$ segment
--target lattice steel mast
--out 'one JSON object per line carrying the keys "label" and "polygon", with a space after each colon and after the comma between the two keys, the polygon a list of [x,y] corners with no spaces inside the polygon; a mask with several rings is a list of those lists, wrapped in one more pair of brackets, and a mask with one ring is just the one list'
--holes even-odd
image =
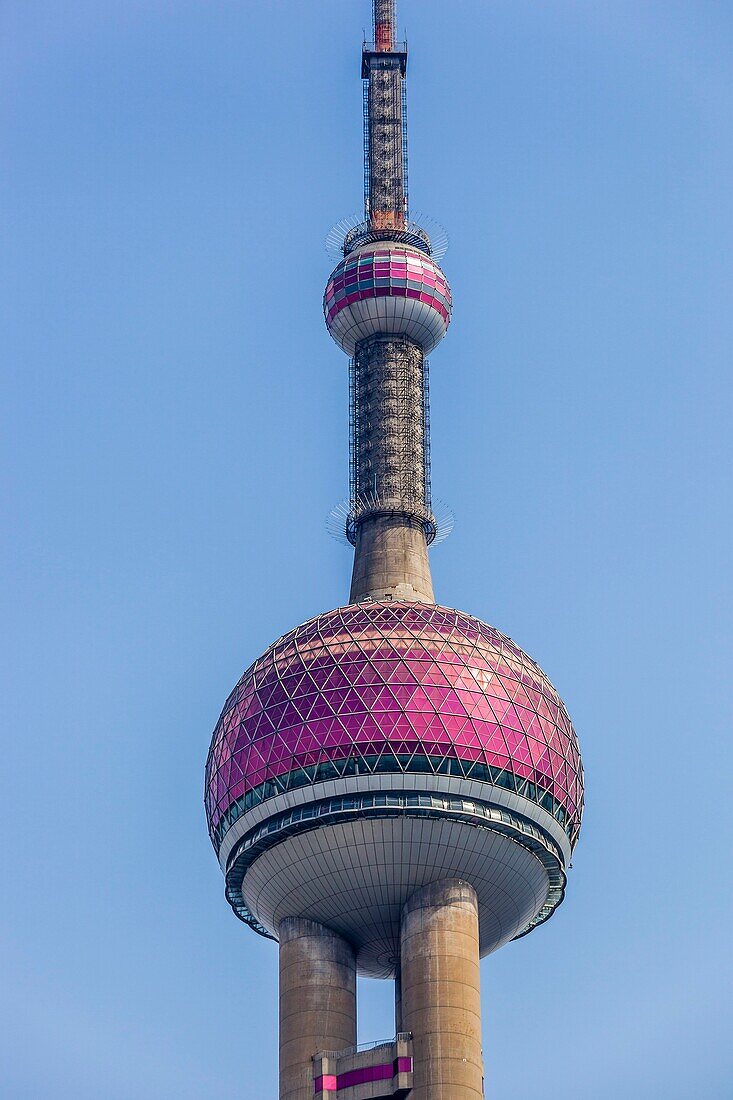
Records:
{"label": "lattice steel mast", "polygon": [[365,215],[373,229],[405,229],[407,212],[405,97],[406,91],[405,81],[407,57],[406,46],[395,42],[396,0],[373,0],[373,42],[365,46],[362,61],[362,76],[365,82],[365,113],[367,122],[365,136],[365,164],[367,168],[365,183]]}

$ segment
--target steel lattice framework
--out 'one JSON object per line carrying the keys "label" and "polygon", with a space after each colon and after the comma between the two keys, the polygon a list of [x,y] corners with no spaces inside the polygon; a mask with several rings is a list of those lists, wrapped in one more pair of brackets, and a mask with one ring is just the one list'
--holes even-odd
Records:
{"label": "steel lattice framework", "polygon": [[391,513],[413,518],[422,523],[431,541],[435,534],[435,523],[431,508],[429,471],[428,364],[420,349],[409,342],[374,338],[360,343],[350,366],[351,421],[351,498],[347,535],[353,543],[357,526],[367,515]]}
{"label": "steel lattice framework", "polygon": [[364,46],[362,72],[364,82],[365,216],[373,230],[404,230],[408,213],[407,184],[406,75],[407,52],[404,44],[397,45],[394,39],[395,13],[393,0],[376,0],[374,11],[373,42]]}

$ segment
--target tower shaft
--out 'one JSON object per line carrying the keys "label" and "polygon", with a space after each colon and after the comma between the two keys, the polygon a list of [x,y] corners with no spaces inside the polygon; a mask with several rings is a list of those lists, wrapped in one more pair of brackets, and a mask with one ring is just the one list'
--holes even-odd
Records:
{"label": "tower shaft", "polygon": [[426,363],[421,348],[407,340],[380,337],[364,341],[358,346],[352,365],[352,490],[359,518],[376,510],[398,513],[424,522],[431,520],[428,471],[429,455]]}
{"label": "tower shaft", "polygon": [[481,1031],[478,902],[475,890],[466,882],[454,880],[434,883],[413,894],[403,909],[400,946],[400,1028],[412,1034],[414,1053],[414,1080],[409,1100],[483,1100],[483,1072]]}
{"label": "tower shaft", "polygon": [[356,545],[349,602],[353,604],[367,599],[380,600],[409,600],[431,604],[435,602],[426,541],[423,526],[412,523],[404,517],[393,517],[383,514],[374,516],[360,524],[356,538]]}
{"label": "tower shaft", "polygon": [[354,953],[350,945],[334,931],[310,920],[292,917],[281,922],[279,929],[280,951],[280,983],[279,1100],[314,1100],[313,1055],[320,1050],[341,1050],[356,1045],[356,966]]}
{"label": "tower shaft", "polygon": [[350,601],[387,598],[434,601],[427,549],[426,531],[431,529],[433,521],[430,505],[427,365],[421,348],[407,339],[376,336],[358,343],[351,367],[351,401],[352,405],[351,474],[352,519],[356,547]]}

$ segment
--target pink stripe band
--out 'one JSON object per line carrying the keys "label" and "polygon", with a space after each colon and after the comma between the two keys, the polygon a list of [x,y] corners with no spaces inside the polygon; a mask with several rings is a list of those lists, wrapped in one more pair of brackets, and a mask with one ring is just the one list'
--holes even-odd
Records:
{"label": "pink stripe band", "polygon": [[396,1074],[412,1072],[413,1062],[411,1057],[399,1057],[390,1063],[356,1069],[337,1075],[323,1075],[316,1078],[314,1092],[338,1091],[361,1084],[377,1081],[392,1079]]}
{"label": "pink stripe band", "polygon": [[337,1077],[334,1075],[323,1075],[316,1078],[315,1083],[314,1092],[316,1093],[327,1091],[337,1091]]}

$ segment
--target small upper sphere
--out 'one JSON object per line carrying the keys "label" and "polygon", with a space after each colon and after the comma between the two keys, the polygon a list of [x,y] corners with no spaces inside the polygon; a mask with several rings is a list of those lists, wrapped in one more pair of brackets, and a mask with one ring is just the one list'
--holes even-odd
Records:
{"label": "small upper sphere", "polygon": [[424,252],[401,243],[387,241],[365,245],[348,254],[337,266],[327,283],[323,305],[326,324],[333,339],[349,355],[353,355],[357,342],[376,336],[402,336],[419,345],[425,354],[430,353],[445,335],[451,318],[452,304],[450,288],[441,268]]}

